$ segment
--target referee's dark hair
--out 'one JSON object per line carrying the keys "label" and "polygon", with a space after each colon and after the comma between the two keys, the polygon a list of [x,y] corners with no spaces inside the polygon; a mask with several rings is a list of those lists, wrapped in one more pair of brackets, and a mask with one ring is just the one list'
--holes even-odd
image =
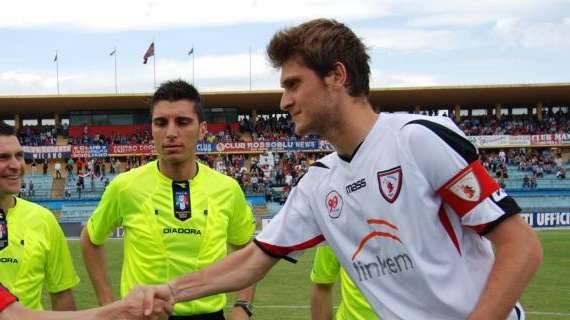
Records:
{"label": "referee's dark hair", "polygon": [[5,121],[1,120],[0,121],[0,136],[14,136],[16,135],[16,131],[14,127],[6,123]]}
{"label": "referee's dark hair", "polygon": [[205,115],[200,94],[194,86],[181,79],[165,81],[158,87],[149,102],[151,117],[155,105],[160,102],[163,101],[173,102],[181,100],[188,100],[194,103],[194,110],[198,116],[199,123],[205,121]]}

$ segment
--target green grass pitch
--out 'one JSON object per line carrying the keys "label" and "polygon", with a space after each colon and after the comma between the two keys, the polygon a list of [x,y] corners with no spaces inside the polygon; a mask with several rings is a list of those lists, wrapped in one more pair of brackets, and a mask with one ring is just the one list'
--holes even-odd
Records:
{"label": "green grass pitch", "polygon": [[[545,260],[540,270],[528,287],[522,299],[529,320],[570,319],[570,230],[555,230],[538,232],[543,245]],[[257,319],[280,319],[287,320],[310,319],[310,289],[309,274],[312,262],[313,250],[308,250],[296,265],[282,260],[258,285],[255,302]],[[81,279],[81,283],[73,290],[77,306],[82,309],[96,306],[96,298],[82,261],[78,241],[70,240],[69,244],[77,271]],[[108,263],[115,292],[117,296],[122,256],[122,240],[111,240],[106,244]],[[44,305],[49,309],[49,303],[44,293]],[[234,302],[231,293],[228,302]],[[339,301],[337,293],[334,301]]]}

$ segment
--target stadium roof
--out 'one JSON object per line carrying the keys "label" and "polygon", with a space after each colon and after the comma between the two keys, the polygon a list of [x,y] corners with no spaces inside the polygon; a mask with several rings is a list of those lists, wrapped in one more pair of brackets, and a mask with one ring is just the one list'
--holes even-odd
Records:
{"label": "stadium roof", "polygon": [[[499,103],[503,106],[532,107],[541,101],[545,106],[552,105],[570,106],[570,83],[555,83],[551,84],[482,85],[468,86],[403,87],[399,88],[380,88],[372,89],[370,93],[370,99],[373,105],[385,111],[411,110],[418,104],[421,109],[434,108],[450,108],[457,104],[466,109],[476,108],[491,107]],[[11,117],[17,113],[23,116],[50,116],[56,113],[64,114],[71,111],[92,110],[117,110],[140,109],[146,108],[146,101],[150,98],[150,94],[81,94],[77,95],[60,95],[0,96],[0,117]],[[244,112],[255,110],[259,113],[278,111],[281,94],[280,89],[270,91],[243,91],[203,92],[206,107],[235,107]]]}

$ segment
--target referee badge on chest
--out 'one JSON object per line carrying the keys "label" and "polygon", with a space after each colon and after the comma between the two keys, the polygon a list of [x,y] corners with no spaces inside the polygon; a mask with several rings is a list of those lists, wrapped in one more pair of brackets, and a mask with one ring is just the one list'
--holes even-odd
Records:
{"label": "referee badge on chest", "polygon": [[175,217],[180,220],[184,221],[191,218],[191,211],[190,188],[188,181],[176,182],[175,180],[172,184],[173,198],[173,205]]}
{"label": "referee badge on chest", "polygon": [[398,197],[401,189],[402,183],[402,171],[400,166],[394,168],[382,171],[377,172],[378,181],[380,194],[386,201],[393,204]]}

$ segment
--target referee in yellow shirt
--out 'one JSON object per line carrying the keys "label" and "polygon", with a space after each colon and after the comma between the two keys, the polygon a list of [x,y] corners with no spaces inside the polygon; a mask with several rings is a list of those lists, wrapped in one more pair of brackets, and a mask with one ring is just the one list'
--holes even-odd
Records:
{"label": "referee in yellow shirt", "polygon": [[[379,319],[373,311],[368,303],[359,290],[349,277],[338,261],[332,249],[328,246],[321,246],[317,248],[310,277],[313,283],[311,295],[311,304],[312,320],[329,320],[333,319],[340,320],[370,320]],[[335,316],[333,318],[332,297],[332,289],[340,273],[341,284],[341,301]]]}
{"label": "referee in yellow shirt", "polygon": [[[81,244],[85,263],[101,305],[113,302],[109,277],[105,264],[103,245],[111,231],[121,225],[124,229],[124,257],[122,269],[120,292],[123,297],[136,285],[164,283],[174,278],[203,268],[227,256],[227,244],[239,248],[249,243],[255,230],[255,221],[241,189],[235,180],[197,162],[195,152],[197,142],[206,135],[207,129],[200,95],[194,87],[181,80],[164,82],[157,90],[151,99],[152,133],[158,160],[117,176],[107,187],[99,204],[81,235]],[[224,293],[200,299],[176,304],[171,319],[224,319],[222,308],[227,304]],[[248,319],[253,311],[251,305],[254,293],[254,286],[240,292],[230,316],[232,320]]]}
{"label": "referee in yellow shirt", "polygon": [[15,196],[21,188],[21,183],[24,172],[24,159],[23,150],[16,136],[14,128],[0,120],[0,281],[12,292],[19,297],[21,303],[27,307],[38,310],[44,309],[41,303],[42,288],[45,284],[50,295],[53,310],[76,310],[71,289],[79,283],[79,279],[74,269],[65,237],[55,217],[49,210],[38,205]]}

